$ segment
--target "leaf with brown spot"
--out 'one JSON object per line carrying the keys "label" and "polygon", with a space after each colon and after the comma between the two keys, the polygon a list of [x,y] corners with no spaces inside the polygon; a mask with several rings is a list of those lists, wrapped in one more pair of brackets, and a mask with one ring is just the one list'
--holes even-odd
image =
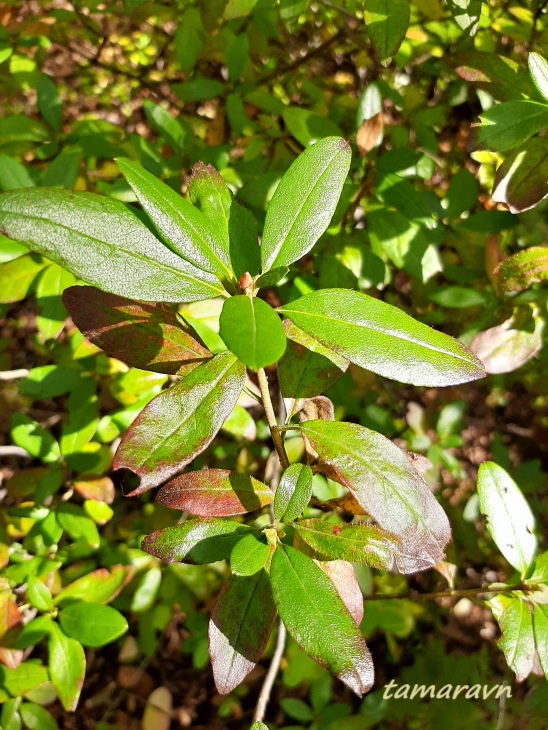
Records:
{"label": "leaf with brown spot", "polygon": [[126,432],[116,453],[113,464],[114,469],[129,469],[141,478],[140,484],[126,496],[134,496],[162,483],[179,472],[209,445],[233,409],[244,387],[246,374],[245,366],[232,353],[224,352],[205,362],[167,390],[152,399]]}
{"label": "leaf with brown spot", "polygon": [[222,469],[202,469],[204,470],[187,473],[175,478],[162,487],[156,497],[157,502],[169,508],[189,512],[190,514],[204,517],[229,516],[251,512],[272,503],[274,495],[269,487],[248,475]]}
{"label": "leaf with brown spot", "polygon": [[142,302],[103,292],[91,286],[75,286],[66,289],[63,295],[63,301],[75,324],[86,338],[109,355],[137,368],[168,374],[182,374],[190,371],[212,356],[195,331],[170,307],[164,304]]}
{"label": "leaf with brown spot", "polygon": [[263,569],[251,576],[232,576],[228,583],[222,588],[211,616],[209,627],[209,650],[215,683],[219,694],[227,694],[240,684],[253,668],[264,652],[269,639],[276,616],[276,609],[274,604],[268,575]]}

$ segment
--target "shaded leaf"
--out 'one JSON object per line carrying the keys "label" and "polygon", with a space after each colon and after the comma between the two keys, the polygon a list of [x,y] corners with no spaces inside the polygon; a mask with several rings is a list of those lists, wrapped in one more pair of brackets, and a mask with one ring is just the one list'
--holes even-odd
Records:
{"label": "shaded leaf", "polygon": [[327,137],[304,151],[292,164],[281,180],[268,207],[261,246],[261,257],[263,273],[270,269],[289,265],[308,253],[326,229],[333,215],[349,170],[351,154],[348,143],[339,137]]}
{"label": "shaded leaf", "polygon": [[364,19],[368,34],[377,55],[381,63],[386,66],[390,63],[392,57],[398,49],[409,27],[410,15],[409,0],[364,0]]}
{"label": "shaded leaf", "polygon": [[534,517],[528,504],[515,482],[503,468],[493,462],[485,462],[479,467],[477,486],[480,510],[488,518],[487,528],[493,540],[501,552],[511,565],[523,574],[531,564],[536,553],[537,541],[534,534],[535,524]]}
{"label": "shaded leaf", "polygon": [[283,324],[288,339],[285,353],[279,362],[277,371],[282,395],[287,398],[305,398],[314,397],[322,393],[341,377],[348,367],[348,361],[339,354],[323,345],[311,335],[300,329],[287,318]]}
{"label": "shaded leaf", "polygon": [[293,548],[283,545],[276,550],[272,558],[271,579],[274,600],[280,616],[288,631],[302,649],[316,661],[326,667],[360,697],[372,687],[374,679],[373,663],[363,637],[331,581],[312,560]]}
{"label": "shaded leaf", "polygon": [[542,669],[546,678],[548,675],[548,606],[544,605],[535,604],[533,608],[533,627],[536,649]]}
{"label": "shaded leaf", "polygon": [[50,630],[48,643],[49,655],[49,675],[54,688],[65,710],[74,711],[77,705],[84,679],[86,667],[86,658],[81,644],[77,641],[66,636],[56,623],[52,621]]}
{"label": "shaded leaf", "polygon": [[512,213],[519,213],[533,208],[548,196],[548,143],[545,137],[535,137],[527,141],[520,147],[512,152],[497,169],[493,186],[492,197],[493,201],[507,204]]}
{"label": "shaded leaf", "polygon": [[182,562],[199,565],[228,559],[235,544],[243,537],[250,533],[251,528],[232,521],[212,519],[191,520],[182,524],[156,531],[146,536],[143,540],[141,546],[142,550],[165,562]]}
{"label": "shaded leaf", "polygon": [[58,724],[51,714],[44,708],[37,704],[33,703],[22,703],[19,709],[21,717],[25,727],[29,730],[58,730]]}
{"label": "shaded leaf", "polygon": [[516,100],[500,104],[496,104],[480,114],[481,124],[475,125],[474,148],[480,148],[484,146],[496,151],[508,151],[519,145],[548,125],[548,108],[546,104],[535,101],[525,100]]}
{"label": "shaded leaf", "polygon": [[140,484],[126,496],[134,496],[165,481],[179,472],[209,445],[222,425],[233,409],[245,383],[245,366],[231,353],[224,352],[218,355],[198,367],[170,388],[157,396],[148,404],[126,432],[116,453],[113,464],[114,469],[130,469],[140,477]]}
{"label": "shaded leaf", "polygon": [[222,279],[231,279],[233,275],[227,253],[218,243],[213,229],[205,215],[167,185],[159,180],[140,165],[125,158],[118,158],[117,164],[146,212],[163,238],[173,251],[193,265]]}
{"label": "shaded leaf", "polygon": [[402,574],[426,569],[440,562],[444,556],[443,549],[450,538],[450,527],[445,513],[423,480],[409,463],[404,453],[384,436],[356,424],[317,420],[305,422],[299,428],[306,436],[322,462],[328,467],[328,476],[345,486],[380,527],[398,538],[398,550],[394,549],[392,569],[397,568]]}
{"label": "shaded leaf", "polygon": [[63,115],[62,104],[57,91],[55,83],[46,74],[40,74],[37,85],[37,104],[41,115],[46,122],[51,126],[54,131],[58,133],[62,131]]}
{"label": "shaded leaf", "polygon": [[220,335],[229,349],[251,370],[256,371],[278,361],[284,353],[286,345],[286,338],[282,323],[279,317],[269,304],[258,298],[245,295],[238,295],[229,298],[224,303],[219,322],[220,326]]}
{"label": "shaded leaf", "polygon": [[0,154],[0,189],[4,191],[27,187],[34,187],[35,184],[26,167],[22,164],[8,155]]}
{"label": "shaded leaf", "polygon": [[22,241],[32,250],[45,256],[85,281],[111,293],[154,301],[189,302],[217,296],[225,291],[215,277],[197,268],[165,247],[124,204],[114,199],[88,193],[46,188],[31,188],[6,193],[0,197],[0,231],[10,238]]}
{"label": "shaded leaf", "polygon": [[497,277],[500,281],[505,292],[517,292],[525,290],[534,284],[548,280],[548,247],[535,247],[535,246],[519,252],[511,256],[498,265],[494,272]]}
{"label": "shaded leaf", "polygon": [[312,111],[298,107],[286,107],[281,114],[285,125],[289,133],[304,147],[315,144],[319,140],[328,137],[341,136],[341,129],[329,119]]}
{"label": "shaded leaf", "polygon": [[112,357],[116,357],[132,367],[169,374],[185,374],[212,356],[195,331],[170,307],[161,303],[139,302],[103,292],[93,287],[75,286],[64,291],[63,300],[75,324],[85,337]]}
{"label": "shaded leaf", "polygon": [[169,508],[188,512],[203,517],[228,516],[250,512],[272,503],[274,496],[269,487],[246,474],[218,469],[204,469],[199,471],[186,473],[170,481],[160,489],[156,497],[157,502]]}
{"label": "shaded leaf", "polygon": [[220,694],[227,694],[240,684],[253,668],[264,652],[276,617],[276,613],[268,576],[263,569],[254,575],[247,577],[233,576],[226,585],[222,588],[212,613],[209,625],[209,649],[216,688]]}
{"label": "shaded leaf", "polygon": [[312,482],[313,476],[312,471],[309,467],[302,464],[292,464],[285,471],[282,476],[275,493],[274,502],[274,515],[275,519],[285,522],[291,522],[299,516],[308,505],[312,494]]}
{"label": "shaded leaf", "polygon": [[455,53],[449,59],[449,64],[461,78],[488,92],[496,99],[500,101],[528,98],[537,98],[538,94],[534,85],[527,74],[518,63],[509,58],[488,52],[474,51],[467,50]]}
{"label": "shaded leaf", "polygon": [[38,275],[47,264],[47,262],[40,261],[36,261],[32,254],[20,256],[3,264],[0,269],[0,304],[9,303],[20,301],[26,297]]}
{"label": "shaded leaf", "polygon": [[458,26],[470,36],[474,36],[478,30],[482,7],[482,0],[445,0]]}
{"label": "shaded leaf", "polygon": [[477,379],[484,376],[483,365],[460,342],[417,321],[397,308],[361,293],[343,289],[326,289],[311,293],[278,309],[300,328],[326,346],[359,366],[395,380],[416,385],[450,385]]}
{"label": "shaded leaf", "polygon": [[280,0],[279,5],[279,13],[283,23],[289,32],[293,32],[297,28],[299,16],[305,12],[309,4],[310,0]]}

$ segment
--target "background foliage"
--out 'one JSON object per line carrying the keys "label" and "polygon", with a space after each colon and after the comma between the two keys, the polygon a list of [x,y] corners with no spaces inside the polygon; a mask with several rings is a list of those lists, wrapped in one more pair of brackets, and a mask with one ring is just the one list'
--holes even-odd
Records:
{"label": "background foliage", "polygon": [[[385,16],[386,2],[283,2],[259,1],[71,3],[62,1],[1,3],[0,189],[54,186],[97,192],[132,204],[137,200],[112,159],[130,157],[180,193],[195,162],[211,163],[261,223],[279,179],[302,149],[326,136],[341,135],[352,141],[353,164],[332,224],[311,254],[283,282],[278,294],[284,304],[321,287],[351,287],[377,296],[473,346],[492,374],[485,381],[441,390],[404,386],[351,367],[328,391],[337,417],[375,429],[420,456],[428,481],[449,515],[453,531],[455,583],[460,589],[517,580],[521,567],[479,513],[490,514],[476,494],[477,467],[489,458],[509,472],[529,502],[543,549],[548,433],[548,363],[543,341],[547,276],[545,196],[548,192],[546,127],[547,35],[543,3],[398,1]],[[171,714],[173,727],[247,728],[265,668],[259,664],[246,682],[226,697],[215,696],[207,655],[207,618],[226,573],[226,566],[164,565],[139,549],[142,535],[173,524],[178,518],[149,495],[125,501],[109,476],[114,446],[139,412],[169,381],[170,375],[129,368],[90,345],[67,319],[60,297],[75,277],[5,238],[0,243],[1,370],[28,370],[2,383],[2,493],[0,614],[2,727],[159,727]],[[519,633],[497,646],[500,630],[495,620],[509,606],[466,598],[416,602],[416,593],[447,590],[447,579],[432,571],[408,578],[361,567],[356,570],[362,593],[409,594],[405,599],[366,601],[362,627],[376,662],[377,687],[360,702],[289,642],[269,718],[275,728],[453,727],[464,712],[471,727],[545,727],[548,705],[546,681],[505,661],[523,641]],[[241,400],[210,451],[194,460],[194,468],[212,465],[263,475],[271,449],[262,411],[251,398]],[[392,679],[401,684],[511,684],[514,697],[503,705],[494,700],[383,700],[382,685]],[[184,313],[213,352],[219,349],[218,306],[188,305]],[[333,482],[314,476],[314,497],[324,501],[337,496]],[[82,678],[86,646],[86,679],[76,714],[71,716]],[[291,459],[299,459],[300,439],[287,438]]]}

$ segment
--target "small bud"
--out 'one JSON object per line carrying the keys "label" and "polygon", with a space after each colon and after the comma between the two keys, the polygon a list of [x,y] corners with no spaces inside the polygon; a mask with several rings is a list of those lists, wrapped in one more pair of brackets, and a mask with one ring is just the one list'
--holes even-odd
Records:
{"label": "small bud", "polygon": [[251,295],[253,290],[253,280],[249,272],[246,272],[240,276],[237,286],[240,293],[248,295]]}

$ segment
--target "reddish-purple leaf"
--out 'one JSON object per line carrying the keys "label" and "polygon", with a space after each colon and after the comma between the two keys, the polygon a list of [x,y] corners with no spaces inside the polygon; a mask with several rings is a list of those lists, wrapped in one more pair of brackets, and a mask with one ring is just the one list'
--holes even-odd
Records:
{"label": "reddish-purple leaf", "polygon": [[290,634],[303,650],[319,663],[326,667],[360,697],[372,687],[374,679],[373,663],[364,639],[331,580],[314,561],[299,551],[283,544],[274,553],[271,566],[271,581],[275,603],[281,618]]}
{"label": "reddish-purple leaf", "polygon": [[264,652],[276,617],[276,609],[274,604],[268,575],[263,569],[251,576],[232,576],[228,583],[221,590],[209,624],[209,648],[216,687],[220,694],[227,694],[240,684],[253,668]]}
{"label": "reddish-purple leaf", "polygon": [[449,522],[443,510],[418,472],[411,466],[403,452],[385,437],[357,424],[317,420],[304,423],[299,427],[309,440],[313,449],[317,452],[327,474],[347,488],[359,503],[380,527],[398,538],[398,549],[394,551],[392,569],[396,568],[404,574],[429,568],[443,560],[444,554],[443,549],[451,537]]}
{"label": "reddish-purple leaf", "polygon": [[85,337],[112,357],[118,358],[130,366],[167,374],[182,374],[190,371],[206,359],[210,358],[211,354],[194,331],[172,308],[165,304],[141,302],[106,293],[89,286],[74,286],[64,290],[63,301],[75,324]]}
{"label": "reddish-purple leaf", "polygon": [[498,265],[494,272],[502,284],[503,288],[505,292],[519,292],[528,288],[533,284],[548,280],[548,247],[542,247],[538,246],[522,250],[506,259],[502,263]]}
{"label": "reddish-purple leaf", "polygon": [[141,543],[141,550],[165,562],[183,562],[191,564],[206,564],[229,558],[233,547],[243,537],[252,533],[250,527],[229,520],[207,519],[194,520],[190,519],[183,523],[156,531],[146,536]]}
{"label": "reddish-purple leaf", "polygon": [[520,329],[513,325],[511,318],[502,324],[479,333],[473,338],[469,345],[470,349],[483,363],[487,373],[494,374],[511,372],[519,368],[535,356],[542,346],[542,334],[543,328],[541,323],[536,324],[531,332],[529,329]]}
{"label": "reddish-purple leaf", "polygon": [[191,514],[205,517],[228,516],[247,513],[258,509],[273,502],[274,494],[268,486],[254,479],[248,475],[221,469],[205,469],[200,471],[187,473],[175,478],[162,487],[156,498],[159,503],[167,507],[187,512]]}
{"label": "reddish-purple leaf", "polygon": [[351,563],[344,560],[333,560],[331,561],[315,561],[332,582],[345,606],[357,625],[359,626],[363,618],[364,611],[363,596],[355,575],[354,568]]}
{"label": "reddish-purple leaf", "polygon": [[134,496],[162,483],[179,472],[209,445],[233,409],[244,387],[246,374],[245,366],[231,353],[224,352],[207,361],[187,375],[172,387],[156,396],[144,409],[127,431],[116,453],[113,465],[113,469],[129,469],[141,478],[140,485],[126,496]]}

